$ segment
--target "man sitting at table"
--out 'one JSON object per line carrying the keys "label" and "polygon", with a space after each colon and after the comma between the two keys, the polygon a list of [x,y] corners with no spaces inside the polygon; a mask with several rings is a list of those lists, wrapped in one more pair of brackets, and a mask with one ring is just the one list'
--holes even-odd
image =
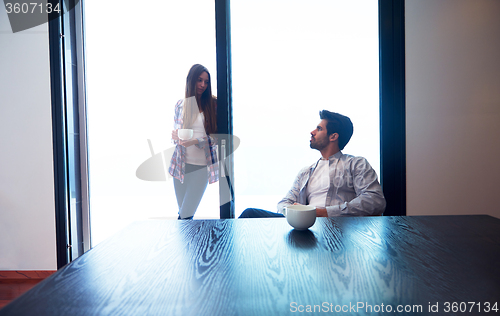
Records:
{"label": "man sitting at table", "polygon": [[350,119],[343,115],[325,110],[319,113],[321,120],[316,128],[311,132],[310,147],[320,151],[322,158],[310,166],[301,170],[297,176],[292,187],[285,197],[278,204],[278,213],[252,208],[246,209],[239,218],[272,217],[283,217],[284,208],[294,204],[311,205],[316,207],[316,217],[353,216],[380,215],[384,212],[386,203],[381,187],[377,179],[376,173],[365,158],[344,154],[341,151],[349,141],[353,133],[353,125]]}

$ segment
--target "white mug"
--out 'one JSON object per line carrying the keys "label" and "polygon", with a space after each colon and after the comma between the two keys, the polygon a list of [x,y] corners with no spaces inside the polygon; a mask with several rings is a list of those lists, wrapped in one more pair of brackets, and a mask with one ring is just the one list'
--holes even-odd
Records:
{"label": "white mug", "polygon": [[291,205],[286,207],[286,218],[288,223],[297,230],[305,230],[314,225],[316,218],[316,207],[307,205]]}
{"label": "white mug", "polygon": [[178,132],[178,137],[182,140],[188,140],[192,138],[193,136],[193,130],[191,129],[179,129]]}

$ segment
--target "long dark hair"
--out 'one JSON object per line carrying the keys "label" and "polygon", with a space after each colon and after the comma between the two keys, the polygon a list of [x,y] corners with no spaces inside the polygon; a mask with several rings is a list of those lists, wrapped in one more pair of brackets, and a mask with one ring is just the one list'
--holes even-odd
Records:
{"label": "long dark hair", "polygon": [[[217,133],[217,114],[216,110],[217,100],[212,94],[211,85],[211,77],[210,73],[207,68],[199,64],[194,64],[191,68],[188,73],[186,80],[185,98],[196,97],[196,101],[200,112],[204,113],[204,124],[205,130],[207,134],[213,134]],[[199,98],[196,95],[196,83],[199,77],[205,71],[208,75],[209,80],[207,88]]]}

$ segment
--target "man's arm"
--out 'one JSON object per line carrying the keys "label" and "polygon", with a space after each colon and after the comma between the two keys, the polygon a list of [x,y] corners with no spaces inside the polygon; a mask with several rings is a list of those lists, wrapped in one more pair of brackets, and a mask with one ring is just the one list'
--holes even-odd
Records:
{"label": "man's arm", "polygon": [[306,167],[301,170],[296,177],[292,187],[283,199],[278,203],[277,207],[278,213],[280,213],[284,214],[284,207],[289,206],[300,202],[299,198],[300,190],[302,186],[303,181],[305,181],[304,176],[305,178],[308,174],[310,169],[310,167]]}
{"label": "man's arm", "polygon": [[350,201],[339,205],[327,206],[325,210],[319,210],[320,216],[326,211],[328,216],[359,216],[380,215],[384,212],[386,204],[382,189],[378,181],[376,173],[365,158],[359,158],[351,165],[351,173],[353,176],[353,184],[356,195],[356,197]]}

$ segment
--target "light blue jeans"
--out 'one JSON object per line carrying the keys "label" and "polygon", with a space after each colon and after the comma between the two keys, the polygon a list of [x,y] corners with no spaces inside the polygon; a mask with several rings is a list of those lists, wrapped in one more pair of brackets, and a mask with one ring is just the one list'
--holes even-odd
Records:
{"label": "light blue jeans", "polygon": [[178,179],[174,178],[174,187],[179,210],[179,215],[178,219],[192,219],[201,200],[206,189],[208,183],[207,166],[195,165],[185,163],[185,170],[184,183],[181,183]]}

